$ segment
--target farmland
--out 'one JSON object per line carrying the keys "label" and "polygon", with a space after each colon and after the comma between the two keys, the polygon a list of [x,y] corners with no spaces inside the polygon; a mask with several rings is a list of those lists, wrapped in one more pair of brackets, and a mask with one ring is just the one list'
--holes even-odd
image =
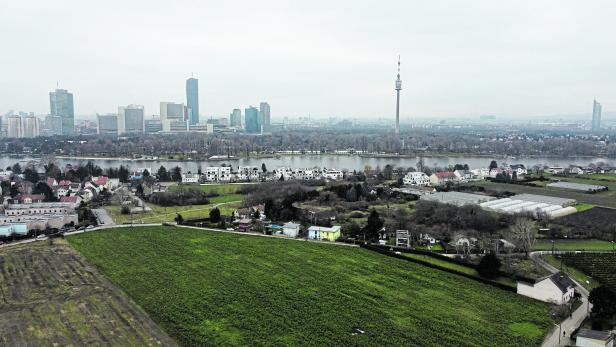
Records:
{"label": "farmland", "polygon": [[[141,227],[131,231],[117,229],[71,236],[70,243],[126,292],[182,345],[401,345],[520,346],[539,345],[551,324],[548,305],[462,277],[354,247],[339,246],[174,227]],[[365,334],[352,334],[355,327],[365,330]]]}
{"label": "farmland", "polygon": [[[581,250],[590,251],[608,251],[613,249],[613,244],[607,241],[592,239],[584,240],[586,239],[555,239],[554,242],[554,249],[558,251],[583,251]],[[552,251],[552,240],[546,239],[538,239],[532,250],[541,251]]]}
{"label": "farmland", "polygon": [[609,286],[616,290],[616,254],[612,253],[569,253],[558,256],[563,258],[564,263],[569,266],[581,271],[601,283]]}
{"label": "farmland", "polygon": [[38,242],[25,245],[18,245],[0,249],[0,346],[85,346],[89,345],[124,346],[172,346],[176,344],[137,306],[95,269],[88,265],[83,258],[62,241],[57,241],[51,247],[44,242]]}

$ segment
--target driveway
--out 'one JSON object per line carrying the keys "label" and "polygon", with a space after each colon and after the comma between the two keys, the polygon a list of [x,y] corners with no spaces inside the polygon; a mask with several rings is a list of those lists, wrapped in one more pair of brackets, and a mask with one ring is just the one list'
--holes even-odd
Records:
{"label": "driveway", "polygon": [[112,225],[114,224],[113,220],[106,210],[102,208],[97,208],[99,209],[92,209],[92,211],[96,218],[99,225]]}

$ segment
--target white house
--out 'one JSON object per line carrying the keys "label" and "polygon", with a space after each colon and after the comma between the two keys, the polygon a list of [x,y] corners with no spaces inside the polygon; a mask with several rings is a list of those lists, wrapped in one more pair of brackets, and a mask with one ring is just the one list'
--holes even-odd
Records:
{"label": "white house", "polygon": [[614,347],[614,334],[609,331],[600,331],[585,329],[580,329],[576,336],[576,346],[583,347]]}
{"label": "white house", "polygon": [[343,179],[343,172],[339,170],[330,169],[323,171],[323,177],[327,179],[336,180]]}
{"label": "white house", "polygon": [[573,167],[569,169],[569,173],[572,174],[583,174],[584,172],[582,168],[575,166],[577,167]]}
{"label": "white house", "polygon": [[427,186],[430,185],[430,177],[423,172],[419,172],[415,171],[416,172],[409,172],[405,175],[403,179],[403,183],[406,185]]}
{"label": "white house", "polygon": [[199,181],[199,174],[186,173],[182,173],[184,174],[181,174],[182,178],[182,183],[198,183]]}
{"label": "white house", "polygon": [[452,172],[435,172],[437,173],[433,173],[430,177],[430,181],[432,185],[444,185],[448,182],[454,182],[458,180],[457,176]]}
{"label": "white house", "polygon": [[542,301],[560,305],[569,302],[574,297],[576,284],[565,274],[561,272],[560,272],[547,276],[537,280],[534,284],[523,282],[517,282],[517,293],[526,296]]}
{"label": "white house", "polygon": [[289,223],[285,223],[282,227],[282,233],[286,236],[294,238],[298,236],[300,228],[300,224],[295,223],[291,222],[287,222]]}

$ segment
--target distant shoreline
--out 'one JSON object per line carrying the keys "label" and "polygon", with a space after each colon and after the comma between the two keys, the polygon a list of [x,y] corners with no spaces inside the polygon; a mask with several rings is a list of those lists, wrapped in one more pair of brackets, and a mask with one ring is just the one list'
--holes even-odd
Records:
{"label": "distant shoreline", "polygon": [[243,156],[227,158],[206,159],[166,158],[168,157],[148,158],[110,157],[88,156],[71,156],[61,155],[55,156],[19,154],[4,154],[8,157],[26,157],[37,158],[50,157],[54,159],[85,161],[115,161],[138,162],[166,162],[170,161],[181,162],[201,162],[224,161],[232,161],[244,159],[268,159],[282,157],[310,157],[321,156],[326,157],[330,156],[335,157],[339,156],[346,157],[356,157],[370,159],[413,159],[421,157],[426,158],[445,158],[449,157],[458,158],[462,158],[466,157],[473,158],[482,158],[503,159],[523,161],[524,159],[541,158],[551,158],[563,160],[572,159],[595,159],[614,160],[615,158],[588,155],[582,156],[563,157],[555,155],[526,155],[516,156],[502,155],[480,154],[439,153],[414,154],[410,155],[406,154],[402,155],[394,154],[351,154],[329,153],[318,154],[312,153],[277,153],[252,156]]}

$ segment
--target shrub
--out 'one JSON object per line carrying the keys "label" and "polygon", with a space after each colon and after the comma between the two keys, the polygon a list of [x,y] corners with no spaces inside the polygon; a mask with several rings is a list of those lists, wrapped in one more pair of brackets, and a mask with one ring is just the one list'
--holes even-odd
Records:
{"label": "shrub", "polygon": [[499,269],[501,265],[500,261],[495,254],[491,253],[485,255],[480,262],[477,267],[478,274],[485,278],[492,279],[498,277],[499,273]]}
{"label": "shrub", "polygon": [[130,207],[126,205],[125,205],[121,207],[120,213],[124,215],[130,214]]}

